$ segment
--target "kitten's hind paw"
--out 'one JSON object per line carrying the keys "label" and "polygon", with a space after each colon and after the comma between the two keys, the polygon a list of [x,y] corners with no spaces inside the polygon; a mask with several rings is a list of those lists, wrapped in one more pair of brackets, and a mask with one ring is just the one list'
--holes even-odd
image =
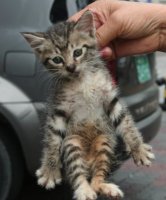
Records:
{"label": "kitten's hind paw", "polygon": [[42,186],[43,187],[44,187],[49,190],[50,189],[56,188],[55,187],[55,186],[60,184],[62,182],[61,173],[59,169],[56,169],[53,171],[45,167],[46,168],[42,168],[42,167],[36,171],[36,175],[38,178],[38,185]]}
{"label": "kitten's hind paw", "polygon": [[74,199],[79,200],[96,200],[97,196],[97,195],[94,190],[89,186],[91,185],[86,184],[82,184],[82,185],[78,187],[74,193]]}
{"label": "kitten's hind paw", "polygon": [[134,161],[137,166],[142,165],[140,164],[147,166],[151,166],[152,159],[153,161],[155,158],[155,156],[152,151],[152,147],[150,145],[146,144],[142,144],[137,151],[132,152],[132,154]]}
{"label": "kitten's hind paw", "polygon": [[95,183],[95,190],[98,190],[95,192],[97,192],[105,196],[109,197],[113,199],[116,199],[123,198],[124,194],[123,193],[118,186],[112,183],[101,183],[96,185]]}

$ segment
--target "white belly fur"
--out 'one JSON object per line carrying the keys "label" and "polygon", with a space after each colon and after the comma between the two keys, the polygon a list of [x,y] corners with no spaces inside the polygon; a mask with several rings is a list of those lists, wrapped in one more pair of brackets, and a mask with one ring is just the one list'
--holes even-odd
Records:
{"label": "white belly fur", "polygon": [[104,100],[109,97],[110,92],[111,94],[112,86],[110,80],[107,80],[103,73],[97,73],[95,74],[89,74],[85,77],[84,81],[77,86],[73,92],[76,94],[72,97],[75,97],[75,100],[72,106],[72,110],[74,110],[72,118],[74,118],[75,123],[78,123],[84,120],[91,122],[95,121],[97,119],[102,119],[102,116],[104,112],[103,105]]}

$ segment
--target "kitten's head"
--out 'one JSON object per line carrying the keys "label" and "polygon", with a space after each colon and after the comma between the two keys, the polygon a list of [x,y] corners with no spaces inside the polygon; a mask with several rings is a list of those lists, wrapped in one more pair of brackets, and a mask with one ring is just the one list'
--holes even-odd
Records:
{"label": "kitten's head", "polygon": [[86,11],[82,16],[77,22],[61,22],[56,24],[49,28],[48,32],[38,33],[22,33],[26,40],[28,41],[35,52],[47,69],[54,74],[59,75],[66,78],[75,77],[79,77],[79,75],[84,73],[88,68],[92,67],[92,63],[95,56],[98,56],[97,49],[97,45],[95,35],[95,30],[93,21],[93,17],[90,11]]}

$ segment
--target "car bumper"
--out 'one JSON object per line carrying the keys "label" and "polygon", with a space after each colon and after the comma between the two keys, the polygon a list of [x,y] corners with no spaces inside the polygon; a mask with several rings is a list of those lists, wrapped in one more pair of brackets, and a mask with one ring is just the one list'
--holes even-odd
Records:
{"label": "car bumper", "polygon": [[153,139],[158,132],[159,128],[160,128],[162,112],[160,108],[160,106],[157,110],[147,117],[140,121],[136,123],[136,125],[142,134],[145,142],[148,142]]}

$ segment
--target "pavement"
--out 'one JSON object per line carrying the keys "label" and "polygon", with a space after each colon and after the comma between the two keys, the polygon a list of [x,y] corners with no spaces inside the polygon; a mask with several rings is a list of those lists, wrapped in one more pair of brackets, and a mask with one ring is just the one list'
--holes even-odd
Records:
{"label": "pavement", "polygon": [[125,193],[125,197],[124,200],[166,200],[166,113],[163,113],[163,117],[161,126],[160,130],[158,134],[151,143],[154,152],[156,157],[156,159],[153,163],[151,167],[136,167],[131,159],[125,163],[119,171],[118,170],[116,174],[114,177],[115,183],[117,183]]}

